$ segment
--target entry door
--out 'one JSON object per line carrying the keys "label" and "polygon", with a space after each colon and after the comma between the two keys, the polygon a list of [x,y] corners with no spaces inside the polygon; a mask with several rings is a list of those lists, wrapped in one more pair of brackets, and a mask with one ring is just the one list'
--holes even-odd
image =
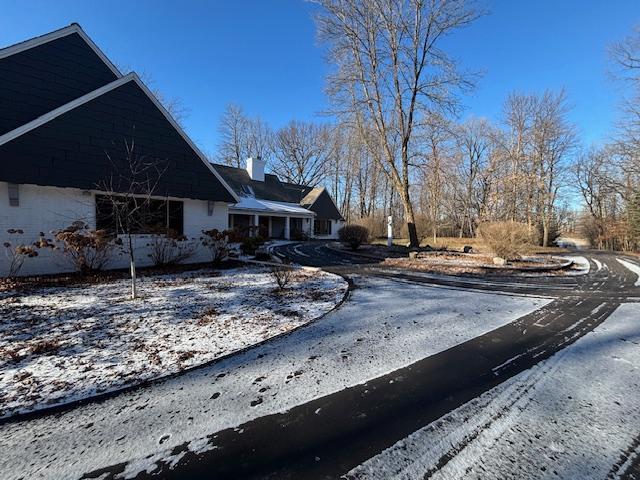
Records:
{"label": "entry door", "polygon": [[269,226],[270,222],[268,216],[259,216],[259,233],[261,237],[266,238],[270,238],[271,234]]}

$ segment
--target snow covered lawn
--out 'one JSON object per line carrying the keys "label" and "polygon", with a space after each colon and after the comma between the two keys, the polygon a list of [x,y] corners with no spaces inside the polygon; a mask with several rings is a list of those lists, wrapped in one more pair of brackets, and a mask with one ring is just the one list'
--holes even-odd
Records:
{"label": "snow covered lawn", "polygon": [[599,327],[549,359],[514,377],[411,435],[353,470],[347,477],[353,479],[423,479],[542,478],[587,479],[618,478],[640,453],[637,436],[640,429],[640,347],[639,304],[623,304]]}
{"label": "snow covered lawn", "polygon": [[143,277],[139,279],[140,300],[128,300],[129,284],[127,280],[76,287],[39,288],[25,292],[0,292],[0,418],[67,402],[127,386],[195,366],[293,329],[331,310],[344,296],[348,285],[341,277],[323,272],[304,270],[296,271],[289,287],[281,292],[276,290],[275,281],[268,269],[253,267],[221,271],[203,270],[175,274]]}
{"label": "snow covered lawn", "polygon": [[353,276],[355,287],[348,302],[319,321],[306,325],[292,333],[211,365],[99,403],[91,403],[58,415],[0,425],[0,470],[5,480],[28,478],[73,480],[92,470],[126,462],[128,475],[154,469],[157,463],[175,461],[174,448],[186,442],[194,453],[217,448],[212,434],[263,416],[285,411],[309,401],[373,379],[500,327],[549,303],[550,299],[497,294],[433,287],[381,278]]}

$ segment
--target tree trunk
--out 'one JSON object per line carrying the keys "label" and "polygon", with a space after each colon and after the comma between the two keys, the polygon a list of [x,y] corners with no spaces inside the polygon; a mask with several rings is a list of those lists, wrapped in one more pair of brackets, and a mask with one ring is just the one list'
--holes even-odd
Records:
{"label": "tree trunk", "polygon": [[407,193],[407,196],[403,195],[402,201],[404,209],[405,216],[409,238],[409,247],[414,248],[419,247],[420,241],[418,237],[417,230],[415,222],[415,217],[412,204],[409,199]]}
{"label": "tree trunk", "polygon": [[136,271],[135,262],[132,237],[129,233],[128,237],[129,249],[130,262],[131,284],[131,299],[137,299]]}
{"label": "tree trunk", "polygon": [[136,276],[136,271],[135,262],[133,259],[130,261],[131,279],[131,296],[132,300],[137,298]]}

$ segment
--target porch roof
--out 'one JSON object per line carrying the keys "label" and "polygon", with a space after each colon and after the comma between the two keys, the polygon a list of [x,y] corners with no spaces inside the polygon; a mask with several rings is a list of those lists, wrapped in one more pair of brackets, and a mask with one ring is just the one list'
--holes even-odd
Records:
{"label": "porch roof", "polygon": [[234,213],[238,212],[247,213],[256,212],[270,214],[268,213],[286,216],[296,215],[299,216],[314,216],[315,213],[302,207],[298,204],[293,203],[279,202],[248,197],[240,197],[240,201],[238,203],[234,204],[229,207],[229,212]]}

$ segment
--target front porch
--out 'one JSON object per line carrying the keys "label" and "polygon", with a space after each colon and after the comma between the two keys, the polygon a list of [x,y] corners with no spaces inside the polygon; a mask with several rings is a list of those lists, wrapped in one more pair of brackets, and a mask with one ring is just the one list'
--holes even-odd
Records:
{"label": "front porch", "polygon": [[259,235],[264,238],[279,239],[296,239],[304,236],[311,237],[314,229],[313,217],[302,217],[238,213],[229,213],[229,228],[243,228],[258,227]]}
{"label": "front porch", "polygon": [[263,200],[250,197],[242,197],[240,202],[229,208],[229,228],[243,228],[258,227],[259,234],[265,238],[292,239],[300,239],[313,236],[315,213],[296,204]]}

